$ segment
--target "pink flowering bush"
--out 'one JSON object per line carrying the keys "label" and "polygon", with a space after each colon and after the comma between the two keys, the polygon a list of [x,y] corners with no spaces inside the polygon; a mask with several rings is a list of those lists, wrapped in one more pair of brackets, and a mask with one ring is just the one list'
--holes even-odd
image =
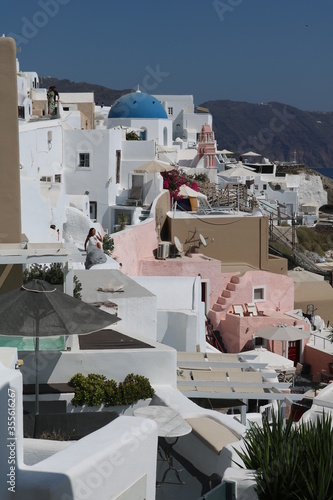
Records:
{"label": "pink flowering bush", "polygon": [[183,174],[176,170],[172,170],[167,172],[161,172],[163,179],[163,188],[169,190],[171,199],[172,197],[175,201],[183,198],[183,196],[179,195],[179,190],[182,185],[186,185],[199,193],[199,189],[197,183],[195,182],[189,177]]}

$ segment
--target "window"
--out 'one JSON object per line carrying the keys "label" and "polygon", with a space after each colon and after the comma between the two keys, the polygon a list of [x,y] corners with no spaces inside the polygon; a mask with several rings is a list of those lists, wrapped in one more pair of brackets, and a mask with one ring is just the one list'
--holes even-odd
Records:
{"label": "window", "polygon": [[173,115],[173,107],[168,107],[168,115]]}
{"label": "window", "polygon": [[253,287],[253,302],[264,301],[265,299],[265,293],[266,291],[265,286],[260,286],[262,287]]}
{"label": "window", "polygon": [[95,220],[97,219],[97,202],[95,201],[90,201],[90,219]]}
{"label": "window", "polygon": [[79,167],[88,168],[90,167],[90,153],[79,153]]}
{"label": "window", "polygon": [[256,190],[258,190],[258,186],[256,183],[254,186],[255,191]]}
{"label": "window", "polygon": [[50,176],[42,176],[41,178],[40,176],[40,181],[43,182],[50,182],[48,183],[52,182],[52,177]]}
{"label": "window", "polygon": [[61,174],[55,174],[55,183],[61,183]]}
{"label": "window", "polygon": [[116,183],[119,184],[120,182],[120,173],[121,155],[121,150],[116,150]]}
{"label": "window", "polygon": [[262,337],[253,336],[253,348],[262,347],[266,347],[266,340],[261,338]]}
{"label": "window", "polygon": [[263,184],[263,190],[267,190],[267,184]]}
{"label": "window", "polygon": [[147,139],[147,129],[143,128],[142,128],[140,132],[140,138],[142,141],[146,141]]}
{"label": "window", "polygon": [[24,106],[18,106],[18,118],[25,119],[25,110]]}
{"label": "window", "polygon": [[68,106],[64,107],[66,106],[63,106],[63,111],[69,111],[69,107]]}

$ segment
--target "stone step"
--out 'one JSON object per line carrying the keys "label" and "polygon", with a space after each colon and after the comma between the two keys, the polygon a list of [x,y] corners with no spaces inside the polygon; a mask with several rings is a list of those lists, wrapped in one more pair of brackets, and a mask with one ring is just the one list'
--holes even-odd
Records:
{"label": "stone step", "polygon": [[231,280],[231,283],[239,284],[240,283],[240,279],[239,276],[232,276],[230,282]]}
{"label": "stone step", "polygon": [[227,289],[223,290],[222,295],[223,297],[230,298],[231,296],[231,291],[229,290],[225,290]]}
{"label": "stone step", "polygon": [[220,304],[216,303],[215,303],[212,308],[213,311],[218,312],[222,312],[223,310],[222,306]]}
{"label": "stone step", "polygon": [[236,284],[229,282],[226,287],[227,290],[234,291],[236,290]]}
{"label": "stone step", "polygon": [[222,296],[219,296],[217,300],[217,303],[221,305],[225,305],[227,302],[226,298]]}

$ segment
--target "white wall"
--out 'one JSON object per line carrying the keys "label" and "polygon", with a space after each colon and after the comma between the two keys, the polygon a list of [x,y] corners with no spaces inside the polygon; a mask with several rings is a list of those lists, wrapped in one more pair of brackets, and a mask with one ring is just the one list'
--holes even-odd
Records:
{"label": "white wall", "polygon": [[44,500],[91,499],[119,498],[124,492],[128,492],[127,499],[132,500],[139,497],[149,500],[155,500],[157,447],[157,426],[152,420],[135,417],[121,416],[106,426],[74,443],[42,461],[43,454],[40,449],[40,461],[32,466],[24,465],[23,460],[23,418],[22,395],[22,377],[20,371],[6,368],[0,363],[0,401],[2,410],[0,418],[0,468],[2,475],[0,486],[0,499],[5,500],[15,498],[27,500],[35,500],[39,498]]}
{"label": "white wall", "polygon": [[197,341],[198,317],[196,313],[189,311],[158,311],[157,319],[158,319],[157,327],[158,335],[157,340],[162,343],[171,347],[179,351],[196,352],[198,343],[200,345],[200,349],[203,353],[205,350],[204,344]]}
{"label": "white wall", "polygon": [[[141,338],[152,346],[151,348],[133,349],[122,349],[87,351],[42,351],[39,356],[40,376],[40,383],[51,383],[68,382],[73,375],[80,373],[87,375],[91,373],[98,373],[103,374],[108,378],[113,378],[118,382],[123,381],[128,373],[140,374],[148,377],[152,385],[160,385],[167,384],[176,387],[176,351],[169,347]],[[22,372],[24,379],[24,383],[35,383],[35,376],[34,361],[35,357],[33,352],[21,352],[20,356],[24,361]]]}
{"label": "white wall", "polygon": [[26,176],[33,178],[39,178],[43,176],[53,176],[56,174],[61,174],[62,160],[62,130],[58,120],[46,120],[40,122],[22,123],[19,128],[20,159],[21,169],[21,174],[23,169]]}
{"label": "white wall", "polygon": [[[135,130],[146,129],[146,141],[127,141],[137,143],[139,142],[154,141],[158,144],[167,146],[171,146],[172,142],[172,122],[166,118],[165,119],[153,118],[148,119],[140,118],[109,118],[107,123],[108,129],[119,126],[131,128]],[[164,144],[163,137],[163,130],[165,126],[168,131],[168,139],[167,144]]]}
{"label": "white wall", "polygon": [[[213,124],[212,115],[207,113],[184,113],[183,119],[184,121],[184,129],[188,129],[195,130],[198,134],[201,130],[204,124],[208,124],[212,127]],[[196,138],[197,137],[193,138],[194,136],[190,138],[190,134],[188,134],[188,140],[195,140],[196,142]]]}
{"label": "white wall", "polygon": [[178,350],[184,350],[195,351],[198,343],[202,351],[205,351],[205,317],[204,304],[201,300],[201,279],[198,277],[181,277],[169,276],[147,277],[142,276],[133,278],[133,279],[157,296],[157,340],[173,347]]}
{"label": "white wall", "polygon": [[[65,220],[65,197],[64,178],[62,166],[62,130],[58,120],[34,123],[22,123],[19,130],[20,154],[21,201],[22,232],[26,234],[31,242],[50,242],[50,225],[54,223],[59,231],[59,237],[62,238],[62,227]],[[50,177],[52,182],[40,182],[41,177]],[[61,182],[54,182],[56,174],[61,176]]]}
{"label": "white wall", "polygon": [[21,215],[22,233],[25,233],[31,243],[38,243],[55,241],[50,235],[50,225],[54,224],[59,231],[59,238],[61,242],[62,236],[63,224],[66,219],[66,199],[63,184],[55,183],[43,183],[36,179],[29,178],[21,175]]}
{"label": "white wall", "polygon": [[136,417],[129,417],[123,416],[116,419],[106,426],[87,436],[63,450],[31,467],[22,468],[19,475],[20,479],[18,497],[27,500],[34,500],[38,498],[45,500],[59,500],[80,499],[90,500],[112,498],[120,498],[123,493],[127,492],[127,499],[145,498],[149,500],[155,499],[157,446],[157,426],[153,421]]}
{"label": "white wall", "polygon": [[119,294],[113,301],[118,304],[118,315],[121,320],[120,326],[121,328],[121,332],[128,335],[141,336],[149,342],[150,340],[157,341],[157,313],[156,304],[157,300],[155,296],[131,297],[124,297],[124,299],[119,298]]}
{"label": "white wall", "polygon": [[[116,150],[121,150],[121,130],[66,130],[64,133],[64,155],[66,190],[68,194],[82,195],[89,190],[89,200],[97,202],[97,221],[104,227],[110,229],[109,212],[108,207],[116,203],[116,194],[117,190],[116,179]],[[90,167],[78,167],[79,153],[90,153]]]}
{"label": "white wall", "polygon": [[198,309],[201,296],[200,290],[200,286],[201,281],[199,277],[155,276],[138,276],[131,278],[158,297],[157,298],[157,310],[185,310],[187,309],[197,311]]}

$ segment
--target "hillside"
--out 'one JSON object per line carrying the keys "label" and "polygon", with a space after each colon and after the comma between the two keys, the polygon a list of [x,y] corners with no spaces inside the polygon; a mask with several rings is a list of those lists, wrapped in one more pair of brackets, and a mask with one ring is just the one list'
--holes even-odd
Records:
{"label": "hillside", "polygon": [[201,105],[208,108],[213,117],[215,137],[220,148],[232,149],[237,155],[248,150],[253,150],[272,160],[288,162],[294,160],[294,152],[296,151],[297,162],[304,164],[312,168],[328,168],[333,167],[333,112],[313,112],[303,111],[293,107],[279,103],[253,104],[242,102],[220,100],[206,102]]}
{"label": "hillside", "polygon": [[[208,108],[213,117],[215,135],[219,149],[226,148],[232,150],[238,155],[252,149],[275,161],[292,161],[296,150],[297,162],[313,168],[333,168],[333,112],[315,112],[303,111],[293,107],[279,103],[252,104],[245,102],[223,100],[206,101],[199,105]],[[79,83],[47,77],[40,77],[42,87],[47,87],[54,84],[59,92],[95,92],[95,102],[111,105],[121,96],[131,91],[131,89],[117,90],[85,82]]]}
{"label": "hillside", "polygon": [[71,93],[78,92],[76,93],[85,92],[93,92],[95,97],[95,103],[104,103],[104,105],[109,106],[116,101],[119,97],[134,90],[129,89],[117,90],[108,88],[100,85],[83,82],[73,82],[67,79],[60,80],[56,78],[52,77],[40,77],[40,86],[46,88],[52,85],[55,85],[58,92],[73,92]]}

